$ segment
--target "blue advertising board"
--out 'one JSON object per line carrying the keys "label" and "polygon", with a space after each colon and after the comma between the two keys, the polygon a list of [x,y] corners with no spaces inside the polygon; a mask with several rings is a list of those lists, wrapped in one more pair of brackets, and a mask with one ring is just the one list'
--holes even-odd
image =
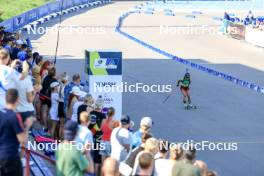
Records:
{"label": "blue advertising board", "polygon": [[17,16],[13,18],[13,29],[16,30],[27,24],[26,17],[26,13],[24,13],[22,14]]}
{"label": "blue advertising board", "polygon": [[26,12],[22,14],[16,16],[10,19],[6,20],[1,23],[0,22],[0,26],[4,26],[8,32],[13,32],[30,23],[44,17],[45,16],[53,13],[58,12],[61,10],[61,6],[63,5],[62,9],[64,10],[78,5],[85,4],[96,1],[97,0],[56,0],[58,1],[51,2],[39,7]]}
{"label": "blue advertising board", "polygon": [[48,6],[49,4],[49,9],[50,13],[54,13],[60,11],[60,6],[61,2],[57,1],[55,2],[49,3]]}
{"label": "blue advertising board", "polygon": [[26,22],[29,23],[30,23],[38,19],[38,9],[33,9],[25,13]]}
{"label": "blue advertising board", "polygon": [[49,14],[50,13],[49,9],[49,5],[47,4],[45,5],[44,5],[38,8],[39,13],[39,17],[43,17]]}

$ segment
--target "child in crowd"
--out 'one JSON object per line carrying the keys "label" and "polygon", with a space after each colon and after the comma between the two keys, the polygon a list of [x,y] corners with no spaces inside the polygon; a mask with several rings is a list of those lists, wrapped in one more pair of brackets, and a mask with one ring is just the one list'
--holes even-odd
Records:
{"label": "child in crowd", "polygon": [[[70,93],[70,95],[68,100],[67,109],[67,118],[70,119],[77,122],[77,112],[78,108],[77,106],[76,115],[73,119],[72,118],[74,108],[73,108],[75,103],[79,103],[79,102],[81,99],[81,98],[85,97],[86,93],[80,90],[80,88],[76,86],[75,85]],[[78,104],[80,105],[82,104]],[[76,110],[76,107],[75,108]]]}
{"label": "child in crowd", "polygon": [[59,99],[59,82],[54,82],[50,84],[51,92],[51,104],[50,113],[49,111],[52,126],[51,127],[51,133],[53,138],[58,139],[59,135],[58,134],[58,124],[59,120],[58,115]]}

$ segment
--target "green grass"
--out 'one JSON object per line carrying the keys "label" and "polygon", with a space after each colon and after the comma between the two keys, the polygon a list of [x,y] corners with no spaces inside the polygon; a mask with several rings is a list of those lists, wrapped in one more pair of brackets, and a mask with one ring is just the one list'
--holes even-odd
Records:
{"label": "green grass", "polygon": [[54,0],[0,0],[0,21],[3,20],[5,20],[17,15],[18,15],[29,10],[37,7]]}

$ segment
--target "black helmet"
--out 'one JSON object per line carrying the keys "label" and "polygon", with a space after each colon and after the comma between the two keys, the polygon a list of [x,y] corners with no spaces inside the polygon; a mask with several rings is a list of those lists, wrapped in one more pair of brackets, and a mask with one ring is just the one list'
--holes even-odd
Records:
{"label": "black helmet", "polygon": [[187,72],[184,77],[186,78],[190,78],[190,73]]}

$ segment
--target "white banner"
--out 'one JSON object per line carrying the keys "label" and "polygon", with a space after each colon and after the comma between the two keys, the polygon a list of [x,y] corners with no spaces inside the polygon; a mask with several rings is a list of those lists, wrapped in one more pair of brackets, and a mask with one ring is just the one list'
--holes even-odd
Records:
{"label": "white banner", "polygon": [[100,95],[104,99],[104,103],[105,103],[104,107],[114,107],[116,111],[114,118],[119,120],[121,118],[122,114],[122,92],[121,92],[116,88],[122,86],[122,76],[120,75],[107,75],[103,76],[99,75],[89,75],[89,91],[96,100]]}
{"label": "white banner", "polygon": [[264,47],[264,31],[258,30],[259,29],[254,29],[251,27],[246,27],[245,40],[250,43],[257,46]]}

